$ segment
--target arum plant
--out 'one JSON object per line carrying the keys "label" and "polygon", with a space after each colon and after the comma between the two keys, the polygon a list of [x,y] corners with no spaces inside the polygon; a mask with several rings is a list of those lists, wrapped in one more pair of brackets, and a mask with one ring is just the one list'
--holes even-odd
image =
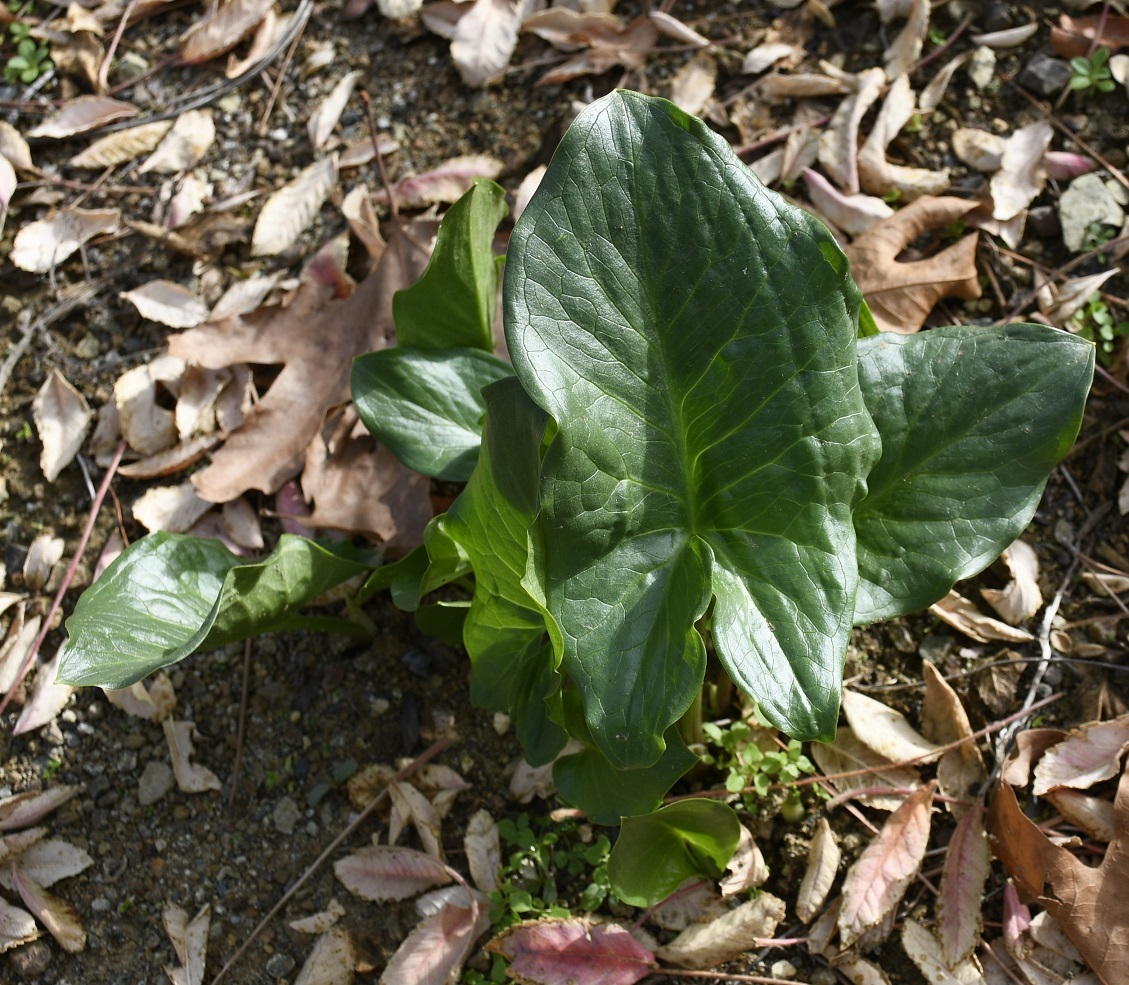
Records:
{"label": "arum plant", "polygon": [[[836,731],[844,656],[852,626],[915,611],[990,564],[1030,521],[1050,471],[1076,437],[1095,359],[1092,344],[1040,325],[936,328],[916,335],[878,334],[839,245],[819,222],[761,185],[721,138],[667,101],[618,91],[585,109],[569,130],[510,240],[502,290],[508,363],[492,354],[497,268],[490,242],[505,209],[498,186],[479,182],[447,215],[424,283],[396,298],[398,346],[357,359],[351,380],[355,402],[368,428],[413,469],[467,484],[449,512],[432,520],[423,546],[400,561],[373,569],[355,602],[385,589],[424,626],[466,646],[474,702],[511,714],[531,764],[553,762],[558,792],[601,824],[635,816],[613,851],[609,871],[619,896],[645,905],[673,890],[689,874],[717,875],[736,845],[737,825],[728,807],[710,802],[658,809],[665,792],[697,761],[679,731],[698,711],[711,656],[768,721],[797,740],[829,739]],[[316,544],[297,555],[288,541],[262,567],[302,561],[298,577],[249,577],[240,563],[169,537],[140,540],[78,602],[59,676],[72,683],[121,687],[193,650],[287,622],[331,563],[340,582],[369,560]],[[431,602],[436,587],[474,575],[470,602]],[[111,631],[99,629],[110,609],[119,610]],[[664,845],[665,866],[654,866],[653,846]],[[196,590],[200,604],[171,604]],[[558,756],[571,736],[580,750]]]}

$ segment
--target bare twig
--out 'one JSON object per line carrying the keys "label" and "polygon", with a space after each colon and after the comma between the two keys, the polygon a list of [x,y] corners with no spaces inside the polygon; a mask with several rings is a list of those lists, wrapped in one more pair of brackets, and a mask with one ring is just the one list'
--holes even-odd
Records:
{"label": "bare twig", "polygon": [[228,806],[229,811],[234,809],[241,772],[241,763],[244,746],[249,699],[249,680],[250,676],[252,639],[249,637],[245,642],[242,675],[241,695],[236,745]]}
{"label": "bare twig", "polygon": [[98,92],[108,89],[108,78],[110,66],[125,29],[139,0],[130,0],[123,14],[110,44],[103,57],[98,76]]}
{"label": "bare twig", "polygon": [[[294,31],[292,40],[280,67],[274,84],[271,88],[270,96],[257,128],[257,133],[261,136],[265,135],[269,127],[269,121],[291,61],[308,22],[309,10],[307,10]],[[298,19],[297,13],[294,19]]]}

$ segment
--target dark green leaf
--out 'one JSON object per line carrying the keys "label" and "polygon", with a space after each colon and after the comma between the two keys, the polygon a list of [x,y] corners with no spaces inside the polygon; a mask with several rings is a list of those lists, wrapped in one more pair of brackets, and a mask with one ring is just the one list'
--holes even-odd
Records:
{"label": "dark green leaf", "polygon": [[1033,515],[1050,471],[1072,446],[1078,430],[1094,367],[1094,346],[1068,333],[1030,323],[993,328],[942,327],[911,336],[888,333],[858,341],[860,378],[866,403],[882,437],[882,456],[868,479],[869,493],[855,513],[861,579],[855,618],[859,624],[896,616],[925,607],[943,597],[955,582],[984,570],[1023,530]]}
{"label": "dark green leaf", "polygon": [[434,252],[427,268],[415,286],[394,294],[393,311],[398,343],[428,349],[467,347],[493,351],[495,342],[493,326],[497,300],[498,268],[492,249],[493,238],[498,224],[507,211],[503,189],[491,181],[478,180],[446,213],[440,226]]}
{"label": "dark green leaf", "polygon": [[478,349],[455,349],[436,351],[400,346],[366,354],[354,360],[351,375],[351,391],[360,417],[371,434],[390,449],[402,463],[418,473],[450,481],[466,481],[473,470],[481,438],[481,424],[484,408],[481,387],[512,375],[512,368],[504,361]]}
{"label": "dark green leaf", "polygon": [[157,532],[132,544],[81,597],[66,625],[68,636],[61,659],[59,681],[71,684],[123,688],[202,649],[210,649],[292,623],[294,610],[334,586],[368,569],[369,562],[348,544],[327,545],[285,534],[267,559],[248,563],[231,554],[216,540]]}
{"label": "dark green leaf", "polygon": [[608,872],[612,887],[624,902],[637,907],[652,906],[673,893],[685,880],[694,876],[715,879],[721,875],[736,849],[740,833],[740,824],[733,810],[725,804],[706,799],[682,800],[645,816],[624,818],[620,835],[609,857]]}
{"label": "dark green leaf", "polygon": [[694,625],[714,597],[712,630],[719,654],[730,674],[774,724],[798,737],[833,735],[857,580],[851,512],[879,449],[858,388],[855,348],[861,300],[842,253],[822,225],[761,185],[723,139],[664,100],[619,92],[590,105],[571,127],[511,239],[504,294],[508,346],[518,377],[535,401],[553,416],[560,430],[544,461],[542,495],[545,549],[539,587],[565,668],[583,693],[589,725],[599,747],[618,768],[654,764],[663,753],[663,732],[685,712],[703,680],[706,652]]}

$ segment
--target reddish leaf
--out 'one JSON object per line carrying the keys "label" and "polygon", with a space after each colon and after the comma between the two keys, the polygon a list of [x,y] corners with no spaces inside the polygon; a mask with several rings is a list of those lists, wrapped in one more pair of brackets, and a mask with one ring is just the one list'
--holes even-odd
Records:
{"label": "reddish leaf", "polygon": [[340,859],[334,865],[335,875],[351,892],[366,899],[381,902],[405,899],[432,887],[450,882],[450,876],[442,863],[427,854],[408,848],[381,845],[366,847]]}
{"label": "reddish leaf", "polygon": [[228,0],[215,8],[214,13],[197,21],[182,37],[182,61],[189,64],[203,62],[231,50],[245,37],[252,32],[273,6],[274,0]]}
{"label": "reddish leaf", "polygon": [[594,924],[588,920],[569,919],[561,920],[527,921],[506,930],[487,945],[487,950],[503,955],[509,962],[511,974],[543,985],[632,985],[653,972],[656,965],[654,955],[636,941],[626,929],[616,924]]}
{"label": "reddish leaf", "polygon": [[[485,897],[476,893],[477,921],[471,908],[448,902],[424,918],[404,941],[388,963],[380,981],[382,985],[443,985],[457,978],[461,964],[474,942],[489,926],[489,905]],[[460,893],[464,902],[466,898],[465,893]]]}
{"label": "reddish leaf", "polygon": [[1120,761],[1129,745],[1129,714],[1110,721],[1090,723],[1073,732],[1062,742],[1048,749],[1035,767],[1033,794],[1040,796],[1057,787],[1067,787],[1075,789],[1087,789],[1096,783],[1116,776],[1120,770]]}
{"label": "reddish leaf", "polygon": [[963,816],[950,840],[943,868],[938,909],[938,929],[944,960],[953,969],[973,952],[982,930],[982,904],[989,865],[989,850],[981,819],[981,809],[976,807]]}

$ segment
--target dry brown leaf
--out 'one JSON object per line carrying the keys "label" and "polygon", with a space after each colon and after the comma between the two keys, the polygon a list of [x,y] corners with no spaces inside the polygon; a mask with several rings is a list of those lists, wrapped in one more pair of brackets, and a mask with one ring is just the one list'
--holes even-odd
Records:
{"label": "dry brown leaf", "polygon": [[961,818],[949,842],[945,857],[938,902],[938,930],[945,964],[953,969],[972,955],[982,931],[982,905],[990,861],[990,852],[981,817],[982,808],[978,805]]}
{"label": "dry brown leaf", "polygon": [[738,844],[733,856],[726,867],[726,872],[719,882],[719,888],[723,897],[734,896],[762,885],[768,878],[769,872],[763,856],[747,826],[741,825]]}
{"label": "dry brown leaf", "polygon": [[756,75],[779,63],[784,63],[786,67],[794,68],[802,61],[805,54],[804,50],[796,45],[780,42],[769,42],[760,44],[752,49],[746,54],[741,67],[740,74]]}
{"label": "dry brown leaf", "polygon": [[377,260],[385,249],[386,243],[380,231],[371,196],[366,186],[358,185],[347,194],[342,202],[342,212],[349,224],[351,232],[362,243],[372,260]]}
{"label": "dry brown leaf", "polygon": [[52,138],[61,139],[99,127],[107,123],[136,116],[141,111],[134,104],[102,96],[88,95],[70,100],[59,110],[27,133],[30,138]]}
{"label": "dry brown leaf", "polygon": [[201,910],[189,921],[187,912],[174,903],[167,903],[162,914],[163,923],[181,966],[175,968],[165,965],[165,971],[172,985],[204,985],[207,940],[210,923],[210,904],[205,904]]}
{"label": "dry brown leaf", "polygon": [[121,376],[114,384],[114,402],[117,410],[120,433],[132,449],[145,456],[152,456],[173,446],[177,439],[177,432],[174,414],[158,404],[157,389],[158,384],[153,368],[148,365],[133,368]]}
{"label": "dry brown leaf", "polygon": [[[418,208],[434,204],[453,203],[469,189],[476,178],[496,179],[504,168],[501,161],[487,155],[467,155],[446,160],[430,171],[400,179],[394,186],[394,192],[400,207]],[[383,189],[372,196],[374,202],[388,205],[388,192]]]}
{"label": "dry brown leaf", "polygon": [[62,558],[65,547],[64,540],[45,532],[36,536],[31,544],[25,557],[22,571],[26,588],[33,593],[39,592],[47,585],[52,571]]}
{"label": "dry brown leaf", "polygon": [[21,869],[17,861],[11,865],[10,870],[17,890],[26,907],[52,935],[63,949],[69,953],[79,953],[86,948],[86,932],[76,910],[69,904],[53,896]]}
{"label": "dry brown leaf", "polygon": [[131,716],[159,722],[170,716],[176,705],[176,697],[170,679],[165,671],[159,671],[149,679],[148,688],[144,682],[137,682],[129,688],[118,690],[103,689],[108,702]]}
{"label": "dry brown leaf", "polygon": [[376,156],[376,147],[379,146],[381,155],[385,157],[399,150],[401,145],[390,135],[382,134],[378,137],[376,146],[370,137],[346,144],[340,149],[339,154],[338,166],[341,171],[362,166],[374,160]]}
{"label": "dry brown leaf", "polygon": [[12,197],[18,185],[18,180],[14,168],[7,158],[0,154],[0,233],[2,233],[7,214],[7,210]]}
{"label": "dry brown leaf", "polygon": [[67,704],[70,696],[76,689],[72,686],[55,682],[59,664],[59,650],[54,657],[39,668],[32,689],[32,694],[22,710],[12,730],[12,735],[19,735],[41,727],[54,720]]}
{"label": "dry brown leaf", "polygon": [[358,80],[362,73],[358,71],[350,71],[344,75],[331,92],[312,113],[307,124],[307,130],[314,152],[320,150],[328,140],[346,107]]}
{"label": "dry brown leaf", "polygon": [[197,520],[213,506],[211,502],[201,499],[191,481],[175,486],[164,486],[150,488],[134,502],[132,509],[134,518],[150,532],[184,533],[190,529]]}
{"label": "dry brown leaf", "polygon": [[1050,323],[1058,327],[1066,327],[1066,323],[1085,306],[1093,295],[1108,280],[1122,272],[1119,266],[1094,274],[1076,278],[1069,278],[1059,284],[1047,283],[1036,292],[1040,310]]}
{"label": "dry brown leaf", "polygon": [[978,642],[1000,641],[1005,642],[1029,642],[1035,638],[1027,631],[1015,628],[983,614],[974,603],[953,590],[945,598],[929,607],[929,612],[937,618]]}
{"label": "dry brown leaf", "polygon": [[236,281],[229,287],[212,308],[211,320],[216,322],[253,311],[262,305],[270,293],[282,279],[282,271],[271,274],[257,273],[246,279]]}
{"label": "dry brown leaf", "polygon": [[94,415],[85,399],[65,378],[57,369],[52,369],[43,385],[37,392],[32,404],[33,419],[41,442],[40,466],[48,482],[54,482],[64,467],[72,461],[82,444]]}
{"label": "dry brown leaf", "polygon": [[184,226],[193,216],[202,212],[206,204],[212,197],[213,185],[192,175],[186,175],[179,188],[170,201],[168,210],[165,217],[165,227],[171,230]]}
{"label": "dry brown leaf", "polygon": [[13,948],[37,939],[39,934],[34,918],[24,910],[9,904],[4,899],[0,897],[0,954]]}
{"label": "dry brown leaf", "polygon": [[63,785],[39,792],[25,792],[0,799],[0,832],[15,831],[33,825],[47,816],[79,792],[80,787]]}
{"label": "dry brown leaf", "polygon": [[878,755],[892,762],[911,760],[922,763],[934,762],[943,754],[936,744],[929,741],[914,729],[902,714],[878,701],[847,688],[843,691],[842,710],[855,736]]}
{"label": "dry brown leaf", "polygon": [[194,793],[221,789],[222,785],[217,776],[207,768],[190,762],[193,752],[192,734],[194,729],[194,723],[186,721],[178,722],[166,717],[161,723],[170,749],[172,764],[178,788],[181,792]]}
{"label": "dry brown leaf", "polygon": [[334,863],[334,871],[337,878],[350,892],[362,898],[377,902],[388,902],[406,899],[433,887],[448,884],[452,879],[442,862],[428,854],[400,846],[372,845],[353,852]]}
{"label": "dry brown leaf", "polygon": [[95,237],[116,233],[120,223],[120,214],[118,209],[89,210],[81,209],[64,209],[46,219],[33,221],[20,229],[14,240],[10,256],[11,262],[21,269],[36,273],[45,273],[72,255],[84,244]]}
{"label": "dry brown leaf", "polygon": [[1073,731],[1062,740],[1046,750],[1035,766],[1033,793],[1039,797],[1056,788],[1087,789],[1095,784],[1117,776],[1121,770],[1121,761],[1129,747],[1129,714],[1109,721],[1088,723]]}
{"label": "dry brown leaf", "polygon": [[30,172],[34,169],[29,146],[21,133],[11,124],[6,121],[0,120],[0,155],[6,158],[16,170]]}
{"label": "dry brown leaf", "polygon": [[138,172],[179,173],[194,167],[205,155],[215,140],[216,131],[211,109],[200,109],[185,112],[176,119],[172,127],[162,139],[150,157],[138,167]]}
{"label": "dry brown leaf", "polygon": [[934,785],[930,783],[908,797],[900,808],[890,817],[874,839],[848,871],[843,888],[843,905],[838,916],[838,925],[843,946],[848,948],[867,932],[879,926],[891,915],[918,871],[928,843]]}
{"label": "dry brown leaf", "polygon": [[477,0],[472,4],[458,4],[462,12],[450,37],[451,41],[450,50],[453,63],[466,84],[475,88],[483,87],[502,78],[516,46],[522,19],[529,5],[515,0]]}
{"label": "dry brown leaf", "polygon": [[104,169],[128,162],[153,150],[173,125],[171,121],[158,121],[112,133],[94,142],[90,147],[71,158],[67,163],[72,167],[87,169]]}
{"label": "dry brown leaf", "polygon": [[926,195],[940,195],[951,185],[947,168],[938,171],[892,164],[886,158],[886,149],[914,114],[915,98],[907,75],[899,75],[891,84],[872,131],[858,154],[858,179],[862,190],[874,195],[885,195],[896,191],[904,201],[911,201]]}
{"label": "dry brown leaf", "polygon": [[820,139],[818,159],[835,182],[848,194],[857,194],[860,190],[858,163],[858,138],[861,121],[869,108],[878,98],[886,81],[885,72],[879,68],[872,68],[859,73],[855,80],[855,88],[842,101]]}
{"label": "dry brown leaf", "polygon": [[[415,787],[409,783],[394,780],[388,786],[389,795],[393,810],[404,821],[411,821],[426,852],[442,862],[444,857],[440,835],[439,820],[430,801]],[[390,841],[394,840],[390,831]]]}
{"label": "dry brown leaf", "polygon": [[844,79],[818,73],[797,73],[790,75],[771,75],[758,81],[756,91],[762,100],[770,104],[778,103],[788,99],[823,98],[850,94],[854,87]]}
{"label": "dry brown leaf", "polygon": [[314,934],[320,934],[324,933],[337,923],[346,913],[344,907],[335,899],[331,899],[325,910],[305,918],[291,921],[287,924],[290,928],[301,933]]}
{"label": "dry brown leaf", "polygon": [[651,912],[651,920],[662,929],[679,932],[696,923],[715,919],[727,912],[727,908],[718,892],[708,883],[696,877],[691,877],[674,893],[655,907]]}
{"label": "dry brown leaf", "polygon": [[352,985],[356,963],[356,957],[351,937],[344,928],[332,928],[320,936],[316,942],[313,950],[297,976],[294,985]]}
{"label": "dry brown leaf", "polygon": [[863,958],[854,957],[839,960],[835,966],[836,971],[847,979],[853,985],[891,985],[890,980],[880,967]]}
{"label": "dry brown leaf", "polygon": [[134,305],[143,318],[174,328],[180,329],[193,327],[208,319],[209,314],[207,306],[197,294],[182,285],[158,278],[132,290],[120,293],[120,297]]}
{"label": "dry brown leaf", "polygon": [[1037,556],[1033,548],[1023,540],[1016,540],[1000,555],[1011,576],[1011,580],[1003,590],[984,589],[980,592],[984,598],[996,611],[1004,621],[1013,624],[1029,619],[1041,608],[1043,601],[1038,582],[1039,565]]}
{"label": "dry brown leaf", "polygon": [[1054,845],[1021,810],[1009,783],[999,783],[991,805],[988,824],[993,840],[993,849],[1014,881],[1023,899],[1043,905],[1105,985],[1123,985],[1125,968],[1129,966],[1129,894],[1124,890],[1129,883],[1129,769],[1122,773],[1114,803],[1115,833],[1099,866],[1087,865],[1065,848]]}
{"label": "dry brown leaf", "polygon": [[[903,948],[930,985],[988,985],[975,957],[970,957],[952,966],[946,962],[941,945],[932,933],[914,920],[908,918],[903,925],[901,937]],[[982,901],[977,900],[975,905],[978,912]]]}
{"label": "dry brown leaf", "polygon": [[712,41],[662,9],[655,9],[647,14],[660,33],[684,45],[702,48],[712,46]]}
{"label": "dry brown leaf", "polygon": [[1096,14],[1075,18],[1061,13],[1058,26],[1052,28],[1050,37],[1051,45],[1055,52],[1062,57],[1088,57],[1096,45],[1106,46],[1113,52],[1129,45],[1129,16]]}
{"label": "dry brown leaf", "polygon": [[977,235],[968,235],[929,258],[901,263],[896,258],[917,237],[961,219],[974,205],[961,198],[924,196],[912,202],[845,247],[857,284],[863,292],[880,330],[907,333],[919,330],[937,302],[950,294],[969,300],[980,297],[981,289],[975,263]]}
{"label": "dry brown leaf", "polygon": [[1042,120],[1016,130],[1007,140],[1001,158],[1000,170],[991,178],[990,188],[993,205],[992,217],[1002,222],[1020,215],[1042,190],[1047,182],[1043,159],[1054,131],[1050,123]]}
{"label": "dry brown leaf", "polygon": [[906,74],[920,56],[928,30],[930,10],[930,0],[910,0],[909,3],[898,4],[904,9],[899,10],[898,16],[906,16],[907,22],[894,40],[885,51],[884,55],[886,75],[891,79],[895,79]]}
{"label": "dry brown leaf", "polygon": [[542,76],[537,85],[559,84],[586,74],[601,74],[618,65],[630,70],[640,67],[656,44],[659,32],[653,21],[646,17],[638,17],[625,26],[620,19],[609,14],[580,13],[560,6],[526,17],[520,30],[535,34],[562,50],[571,51],[582,49],[579,54]]}
{"label": "dry brown leaf", "polygon": [[[912,767],[895,767],[891,761],[881,756],[860,741],[851,728],[843,726],[838,729],[833,743],[811,743],[811,755],[822,772],[833,778],[828,783],[839,793],[868,788],[878,785],[898,789],[919,787],[922,780]],[[857,796],[858,801],[866,806],[887,811],[897,810],[905,799],[899,796],[874,794]],[[859,770],[869,770],[866,774],[840,777],[839,773],[853,773]]]}
{"label": "dry brown leaf", "polygon": [[1044,795],[1068,823],[1082,830],[1089,836],[1099,841],[1108,842],[1113,839],[1115,831],[1115,816],[1113,803],[1108,800],[1065,788],[1055,788]]}
{"label": "dry brown leaf", "polygon": [[192,477],[202,497],[214,502],[227,502],[254,488],[271,494],[299,472],[305,463],[307,447],[319,434],[327,409],[349,400],[349,367],[354,356],[386,346],[392,337],[391,299],[393,292],[415,281],[426,259],[396,235],[375,268],[348,298],[330,301],[330,288],[305,282],[287,307],[274,307],[208,324],[170,338],[170,352],[213,370],[242,363],[285,364],[268,391],[248,413],[245,421],[213,456],[212,465]]}
{"label": "dry brown leaf", "polygon": [[501,850],[498,826],[488,811],[481,809],[469,818],[464,839],[468,868],[475,887],[482,892],[488,894],[496,890],[501,866]]}
{"label": "dry brown leaf", "polygon": [[224,73],[227,79],[236,79],[264,60],[277,40],[281,38],[289,25],[292,15],[280,16],[277,12],[277,6],[272,6],[254,30],[245,58],[239,58],[234,52],[229,55]]}
{"label": "dry brown leaf", "polygon": [[119,468],[118,473],[128,478],[139,479],[148,479],[166,477],[184,470],[197,462],[222,439],[222,435],[218,433],[197,436],[182,442],[169,449]]}
{"label": "dry brown leaf", "polygon": [[223,504],[221,511],[222,523],[232,541],[244,548],[253,551],[263,550],[265,544],[258,516],[253,508],[243,496],[233,501]]}
{"label": "dry brown leaf", "polygon": [[181,58],[184,63],[193,64],[209,60],[230,50],[252,32],[273,6],[274,0],[225,0],[212,8],[212,12],[197,20],[181,38]]}
{"label": "dry brown leaf", "polygon": [[[8,632],[0,648],[0,693],[6,693],[20,682],[28,669],[22,665],[37,636],[41,623],[39,614],[25,620],[26,603],[20,602],[17,607],[8,627]],[[0,831],[4,827],[0,822]]]}
{"label": "dry brown leaf", "polygon": [[809,847],[805,872],[799,889],[795,906],[796,913],[802,923],[809,923],[822,906],[828,895],[836,877],[841,856],[835,837],[826,818],[821,816]]}
{"label": "dry brown leaf", "polygon": [[515,222],[524,211],[540,184],[547,169],[546,165],[539,165],[532,170],[522,180],[514,195],[513,218]]}
{"label": "dry brown leaf", "polygon": [[656,949],[655,953],[661,959],[685,968],[698,969],[710,968],[734,959],[757,945],[758,939],[772,937],[779,922],[785,915],[784,901],[769,893],[762,893],[756,899],[746,902],[711,921],[690,926],[668,944]]}
{"label": "dry brown leaf", "polygon": [[277,254],[291,246],[312,221],[336,184],[338,175],[336,154],[332,154],[317,161],[300,172],[298,176],[274,193],[263,206],[256,223],[252,237],[252,254],[256,256]]}
{"label": "dry brown leaf", "polygon": [[[965,710],[957,694],[930,661],[924,660],[923,673],[926,687],[921,714],[922,733],[928,740],[944,745],[971,738],[973,732]],[[958,818],[962,818],[968,809],[956,801],[974,799],[979,789],[987,780],[987,773],[980,751],[973,741],[964,741],[961,745],[947,750],[938,762],[937,777],[940,791],[945,797],[954,798],[945,805]]]}
{"label": "dry brown leaf", "polygon": [[700,52],[680,68],[671,81],[670,100],[687,113],[694,115],[700,115],[715,91],[717,76],[717,65],[715,60],[706,52]]}

